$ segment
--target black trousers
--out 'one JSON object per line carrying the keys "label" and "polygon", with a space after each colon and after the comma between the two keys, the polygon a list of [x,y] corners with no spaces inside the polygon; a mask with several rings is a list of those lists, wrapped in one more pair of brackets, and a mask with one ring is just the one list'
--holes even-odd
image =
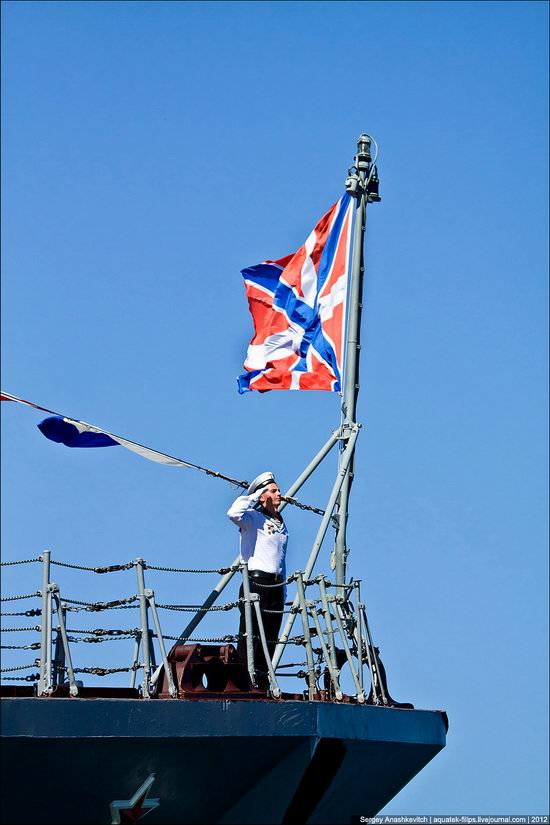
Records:
{"label": "black trousers", "polygon": [[[270,658],[272,658],[278,639],[278,635],[282,620],[282,613],[268,613],[269,610],[282,611],[284,607],[284,586],[268,587],[263,587],[264,580],[250,577],[250,592],[259,594],[260,600],[260,609]],[[252,605],[252,624],[254,663],[258,687],[265,689],[269,684],[267,672],[267,666],[259,633],[255,610]],[[237,648],[238,657],[247,666],[247,656],[245,610],[245,605],[242,601],[239,606],[240,612],[239,637]],[[239,598],[243,598],[243,584],[239,592]]]}

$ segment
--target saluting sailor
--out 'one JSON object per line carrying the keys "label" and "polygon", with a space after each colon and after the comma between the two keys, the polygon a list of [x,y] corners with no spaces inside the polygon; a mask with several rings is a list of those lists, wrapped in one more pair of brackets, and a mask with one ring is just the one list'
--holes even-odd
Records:
{"label": "saluting sailor", "polygon": [[[277,510],[282,500],[280,491],[272,472],[265,472],[256,478],[249,487],[246,494],[238,497],[226,514],[240,529],[240,548],[241,560],[248,562],[250,591],[260,596],[260,609],[270,657],[274,653],[281,623],[284,604],[285,557],[288,539],[288,533],[282,517]],[[268,687],[267,665],[260,640],[255,611],[252,614],[253,651],[258,687],[264,688]],[[241,661],[247,664],[246,643],[246,631],[244,603],[240,602],[240,617],[238,654]],[[243,598],[243,585],[238,596]],[[282,585],[268,587],[261,585]]]}

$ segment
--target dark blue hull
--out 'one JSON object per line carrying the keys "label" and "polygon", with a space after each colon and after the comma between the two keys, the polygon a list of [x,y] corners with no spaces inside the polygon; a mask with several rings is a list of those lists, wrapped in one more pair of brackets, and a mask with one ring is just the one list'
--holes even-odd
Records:
{"label": "dark blue hull", "polygon": [[110,823],[110,802],[130,798],[152,772],[156,776],[149,795],[160,799],[159,807],[147,813],[147,823],[348,823],[353,814],[371,816],[378,812],[445,746],[447,724],[444,712],[300,701],[220,701],[142,700],[118,698],[2,698],[2,821],[8,823]]}

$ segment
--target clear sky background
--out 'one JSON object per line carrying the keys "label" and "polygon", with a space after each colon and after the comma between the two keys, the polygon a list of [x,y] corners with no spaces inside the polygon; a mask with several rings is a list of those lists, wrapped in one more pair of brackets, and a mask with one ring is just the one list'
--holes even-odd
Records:
{"label": "clear sky background", "polygon": [[[394,698],[448,711],[450,726],[447,748],[385,808],[385,813],[544,813],[548,811],[547,326],[547,4],[540,2],[205,3],[9,2],[2,3],[3,351],[2,387],[23,398],[241,479],[272,469],[285,489],[339,423],[339,397],[325,392],[237,395],[236,382],[252,330],[239,269],[293,252],[340,193],[361,130],[379,141],[382,203],[368,209],[358,455],[349,529],[350,573],[361,580],[375,642],[379,645]],[[15,404],[3,404],[3,561],[35,557],[47,547],[58,560],[89,566],[122,563],[140,556],[156,565],[214,567],[230,564],[238,550],[238,532],[224,515],[238,490],[190,470],[165,468],[120,449],[72,450],[45,440],[36,427],[42,414]],[[52,569],[65,597],[102,601],[136,593],[133,571],[102,576],[57,567]],[[200,602],[217,578],[148,573],[159,602]],[[305,563],[319,517],[287,508],[290,571]],[[131,664],[131,642],[74,646],[75,666]],[[3,595],[31,593],[40,587],[40,566],[3,567]],[[136,627],[136,610],[70,615],[71,627]],[[334,475],[336,456],[299,494],[303,500],[323,507]],[[203,631],[235,632],[237,615],[223,613]],[[163,611],[164,632],[179,635],[187,616]],[[32,662],[33,651],[4,651],[3,667]],[[31,642],[35,633],[4,636],[4,644]],[[127,685],[127,673],[99,683]],[[329,542],[317,569],[328,571]],[[5,624],[19,626],[33,619],[11,618]]]}

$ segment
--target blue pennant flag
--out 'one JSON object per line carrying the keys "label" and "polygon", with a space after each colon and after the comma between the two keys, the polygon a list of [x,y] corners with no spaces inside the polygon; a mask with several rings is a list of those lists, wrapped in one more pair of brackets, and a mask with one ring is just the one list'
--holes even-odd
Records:
{"label": "blue pennant flag", "polygon": [[61,443],[68,447],[88,448],[95,447],[120,446],[120,444],[108,435],[103,433],[90,431],[88,427],[79,423],[69,421],[61,416],[47,417],[37,425],[43,435],[54,442]]}

